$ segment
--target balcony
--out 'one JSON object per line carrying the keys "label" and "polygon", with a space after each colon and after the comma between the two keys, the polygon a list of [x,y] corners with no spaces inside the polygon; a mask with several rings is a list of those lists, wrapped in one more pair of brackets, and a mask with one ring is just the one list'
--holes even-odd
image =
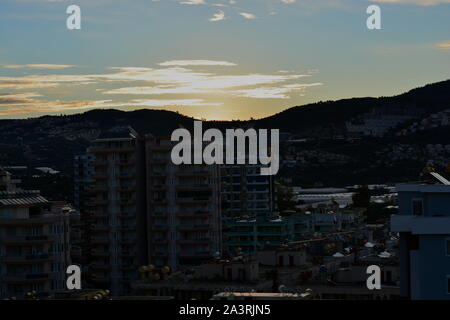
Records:
{"label": "balcony", "polygon": [[137,270],[137,267],[133,265],[123,265],[119,267],[121,268],[119,269],[129,271],[133,270]]}
{"label": "balcony", "polygon": [[149,177],[156,178],[154,177],[159,178],[166,176],[168,174],[164,171],[159,171],[153,170],[155,171],[150,171],[149,173]]}
{"label": "balcony", "polygon": [[136,238],[123,238],[119,240],[119,243],[126,244],[132,244],[136,242]]}
{"label": "balcony", "polygon": [[110,239],[106,237],[95,237],[91,239],[91,243],[96,244],[108,244],[110,241]]}
{"label": "balcony", "polygon": [[193,225],[187,224],[180,224],[182,225],[178,225],[177,228],[179,230],[208,230],[212,227],[211,226],[210,224],[196,224],[198,225],[191,224]]}
{"label": "balcony", "polygon": [[156,157],[149,159],[148,163],[149,162],[151,164],[157,164],[161,165],[166,164],[170,162],[170,158],[154,158]]}
{"label": "balcony", "polygon": [[124,185],[120,185],[118,188],[119,191],[124,192],[132,192],[136,190],[136,188],[135,184],[126,184]]}
{"label": "balcony", "polygon": [[120,252],[120,255],[123,257],[134,257],[136,256],[136,252],[135,251],[131,251],[127,252],[124,251]]}
{"label": "balcony", "polygon": [[89,152],[92,153],[130,153],[135,152],[135,148],[131,146],[127,147],[120,147],[98,146],[94,146],[89,148]]}
{"label": "balcony", "polygon": [[108,164],[107,160],[105,160],[95,159],[97,160],[93,161],[92,165],[95,167],[107,166]]}
{"label": "balcony", "polygon": [[121,205],[134,205],[136,203],[136,199],[134,198],[131,198],[127,199],[121,199],[120,202]]}
{"label": "balcony", "polygon": [[125,160],[120,160],[118,164],[122,166],[134,166],[136,163],[135,159],[133,158]]}
{"label": "balcony", "polygon": [[97,224],[93,226],[92,229],[94,231],[107,231],[109,230],[109,226],[107,225],[103,225]]}
{"label": "balcony", "polygon": [[192,244],[206,244],[210,243],[211,239],[209,238],[201,238],[197,239],[181,239],[177,240],[178,243],[182,245],[185,244],[187,245]]}
{"label": "balcony", "polygon": [[133,172],[123,172],[119,173],[119,178],[122,179],[130,179],[135,178],[135,173]]}
{"label": "balcony", "polygon": [[130,212],[123,212],[119,214],[120,218],[126,219],[130,219],[135,218],[135,214]]}
{"label": "balcony", "polygon": [[164,230],[168,228],[168,225],[158,224],[154,224],[156,225],[152,225],[151,228],[155,230]]}
{"label": "balcony", "polygon": [[163,245],[168,243],[168,240],[166,239],[153,239],[152,242],[153,244],[162,245]]}
{"label": "balcony", "polygon": [[177,213],[178,216],[183,217],[189,217],[193,218],[200,217],[208,217],[212,214],[211,213],[210,211],[186,211],[182,210],[184,211]]}
{"label": "balcony", "polygon": [[10,262],[15,263],[15,262],[20,263],[33,263],[41,261],[51,261],[53,258],[53,256],[49,254],[31,254],[29,255],[10,255],[0,256],[0,261],[6,262]]}
{"label": "balcony", "polygon": [[167,203],[167,199],[163,198],[156,198],[152,199],[149,199],[149,202],[155,204],[165,204]]}
{"label": "balcony", "polygon": [[212,185],[210,184],[189,184],[185,183],[187,184],[183,184],[176,186],[177,191],[178,190],[208,190],[212,189]]}
{"label": "balcony", "polygon": [[188,198],[178,198],[177,197],[176,202],[181,204],[192,203],[207,203],[211,201],[211,198],[209,197],[192,197]]}
{"label": "balcony", "polygon": [[108,270],[112,267],[108,264],[102,264],[98,263],[94,263],[90,265],[89,268],[93,270]]}
{"label": "balcony", "polygon": [[105,218],[109,217],[109,214],[106,212],[92,212],[90,216],[90,217],[95,218]]}
{"label": "balcony", "polygon": [[93,250],[91,253],[92,256],[95,257],[108,257],[110,256],[110,252],[107,251]]}
{"label": "balcony", "polygon": [[123,225],[118,229],[120,229],[124,231],[132,231],[136,230],[136,225]]}
{"label": "balcony", "polygon": [[108,178],[108,174],[105,172],[98,172],[93,175],[93,178],[96,180],[104,180]]}
{"label": "balcony", "polygon": [[180,170],[177,172],[177,176],[183,177],[187,177],[191,176],[194,177],[203,176],[207,176],[211,175],[211,172],[207,170]]}
{"label": "balcony", "polygon": [[46,235],[41,235],[37,236],[14,236],[2,238],[0,239],[0,243],[14,244],[15,243],[19,244],[26,243],[43,243],[50,242],[54,241],[54,236]]}
{"label": "balcony", "polygon": [[212,254],[208,251],[199,251],[197,252],[183,252],[178,255],[182,258],[211,258],[212,256]]}
{"label": "balcony", "polygon": [[8,282],[12,282],[19,283],[24,282],[45,281],[50,280],[54,277],[52,277],[53,273],[10,273],[12,274],[7,274],[0,277],[1,281]]}
{"label": "balcony", "polygon": [[99,184],[92,186],[88,188],[88,192],[93,193],[98,193],[107,192],[108,190],[108,186],[105,184]]}

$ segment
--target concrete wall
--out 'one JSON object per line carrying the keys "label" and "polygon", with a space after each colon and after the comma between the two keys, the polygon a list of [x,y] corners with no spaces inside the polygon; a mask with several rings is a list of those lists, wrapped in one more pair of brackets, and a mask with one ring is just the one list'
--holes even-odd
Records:
{"label": "concrete wall", "polygon": [[290,256],[293,257],[293,262],[294,262],[293,266],[301,266],[306,264],[306,251],[302,250],[298,251],[284,251],[268,250],[266,251],[262,251],[258,252],[258,260],[261,264],[269,266],[278,266],[280,261],[280,257],[283,257],[283,266],[290,266]]}
{"label": "concrete wall", "polygon": [[450,216],[450,193],[432,193],[410,192],[401,192],[398,197],[399,207],[399,215],[412,215],[412,199],[423,199],[424,216],[443,215]]}
{"label": "concrete wall", "polygon": [[[200,279],[217,280],[217,279],[233,281],[254,281],[258,280],[259,272],[259,267],[258,262],[255,261],[247,263],[214,263],[201,265],[195,268],[195,278]],[[243,271],[246,278],[242,279]]]}
{"label": "concrete wall", "polygon": [[447,276],[450,276],[450,256],[446,256],[446,239],[450,238],[450,234],[446,236],[420,236],[420,251],[418,271],[419,273],[420,282],[419,286],[420,292],[419,299],[431,299],[450,300],[450,294],[447,293]]}

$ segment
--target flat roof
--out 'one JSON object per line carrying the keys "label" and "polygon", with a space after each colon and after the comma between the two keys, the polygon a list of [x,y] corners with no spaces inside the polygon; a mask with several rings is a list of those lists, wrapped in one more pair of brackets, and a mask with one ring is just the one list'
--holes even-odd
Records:
{"label": "flat roof", "polygon": [[450,193],[450,185],[436,184],[398,184],[395,189],[399,192],[413,192],[432,193]]}

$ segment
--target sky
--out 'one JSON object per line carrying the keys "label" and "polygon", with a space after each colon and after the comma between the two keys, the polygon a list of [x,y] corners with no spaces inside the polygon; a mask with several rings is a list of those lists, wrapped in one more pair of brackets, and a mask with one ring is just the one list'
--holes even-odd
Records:
{"label": "sky", "polygon": [[[158,0],[0,0],[0,119],[79,113],[98,108],[132,110],[145,108],[170,110],[198,118],[213,120],[244,120],[269,116],[291,107],[321,101],[357,97],[374,97],[395,95],[429,83],[450,79],[450,0]],[[69,30],[66,25],[68,6],[76,4],[81,8],[81,30]],[[381,30],[369,30],[366,25],[368,6],[374,4],[381,8]]]}

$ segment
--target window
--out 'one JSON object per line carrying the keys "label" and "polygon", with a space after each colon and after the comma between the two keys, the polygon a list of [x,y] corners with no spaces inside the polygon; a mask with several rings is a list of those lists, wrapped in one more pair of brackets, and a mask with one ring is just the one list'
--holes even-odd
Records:
{"label": "window", "polygon": [[278,263],[279,266],[284,266],[284,257],[283,256],[279,256],[278,259],[279,260]]}
{"label": "window", "polygon": [[422,199],[413,199],[412,202],[412,209],[413,215],[422,215],[423,213],[423,203]]}
{"label": "window", "polygon": [[450,275],[447,275],[447,294],[450,294]]}
{"label": "window", "polygon": [[289,256],[289,266],[294,266],[294,256],[290,255]]}

